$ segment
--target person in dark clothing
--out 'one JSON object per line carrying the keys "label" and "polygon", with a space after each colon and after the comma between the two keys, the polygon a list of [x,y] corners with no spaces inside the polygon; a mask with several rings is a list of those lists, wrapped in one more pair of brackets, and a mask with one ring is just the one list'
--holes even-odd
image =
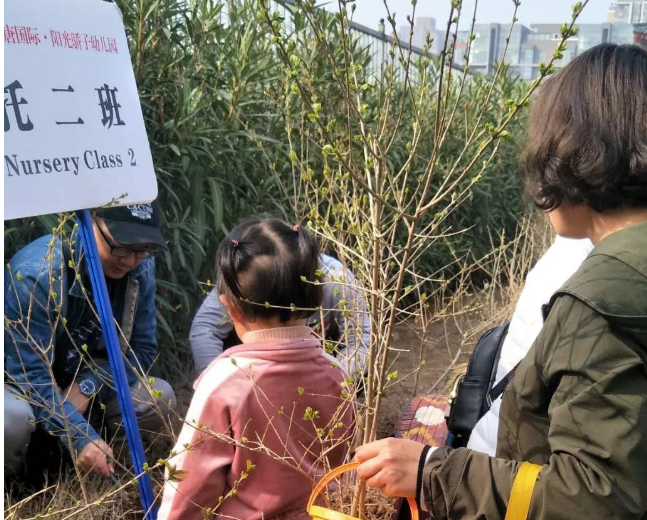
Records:
{"label": "person in dark clothing", "polygon": [[358,448],[359,477],[390,495],[416,497],[435,519],[503,519],[506,515],[513,482],[523,461],[542,466],[532,494],[528,518],[534,520],[573,519],[647,519],[647,52],[638,47],[603,44],[580,55],[541,88],[532,110],[528,141],[522,162],[527,192],[539,208],[547,211],[556,233],[568,238],[589,238],[596,246],[573,277],[554,295],[545,311],[545,325],[527,356],[521,361],[504,395],[500,415],[496,458],[464,448],[453,450],[447,447],[432,449],[407,440],[385,439]]}
{"label": "person in dark clothing", "polygon": [[[112,450],[102,438],[98,427],[103,423],[112,434],[118,431],[121,417],[100,323],[91,302],[92,296],[80,237],[75,232],[69,242],[53,235],[44,236],[27,245],[11,259],[5,271],[5,309],[4,466],[11,475],[21,468],[33,432],[39,428],[56,437],[69,449],[79,467],[108,476],[112,471]],[[152,385],[144,377],[157,354],[154,253],[166,245],[160,231],[156,204],[141,204],[123,207],[101,209],[94,212],[94,232],[114,315],[119,325],[119,335],[125,355],[127,374],[140,427],[145,430],[159,430],[165,415],[175,406],[175,395],[167,382],[157,378]],[[99,426],[90,416],[99,415]]]}

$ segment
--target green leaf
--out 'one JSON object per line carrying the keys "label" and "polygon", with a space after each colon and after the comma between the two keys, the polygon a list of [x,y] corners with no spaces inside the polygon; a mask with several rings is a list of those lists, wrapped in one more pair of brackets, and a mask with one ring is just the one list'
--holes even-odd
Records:
{"label": "green leaf", "polygon": [[213,219],[213,231],[219,230],[223,222],[223,206],[222,191],[216,179],[210,176],[207,180],[210,188],[211,198],[211,207]]}
{"label": "green leaf", "polygon": [[168,479],[169,480],[173,482],[181,482],[187,478],[189,474],[189,470],[176,470],[171,474],[169,474]]}

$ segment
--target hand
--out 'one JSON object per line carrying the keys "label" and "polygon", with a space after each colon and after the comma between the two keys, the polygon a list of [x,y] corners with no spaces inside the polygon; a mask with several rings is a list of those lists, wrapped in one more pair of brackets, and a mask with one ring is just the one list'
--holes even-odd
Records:
{"label": "hand", "polygon": [[78,384],[73,382],[64,392],[65,396],[65,400],[71,403],[81,414],[85,414],[89,406],[90,398],[82,393]]}
{"label": "hand", "polygon": [[87,471],[92,471],[109,478],[114,472],[114,468],[113,459],[114,455],[112,450],[102,439],[95,441],[90,441],[81,451],[76,460],[77,467]]}
{"label": "hand", "polygon": [[357,449],[355,458],[360,464],[357,472],[360,479],[365,480],[368,487],[380,488],[384,494],[388,496],[416,498],[417,473],[419,462],[424,446],[418,442],[403,439],[387,438],[361,446]]}

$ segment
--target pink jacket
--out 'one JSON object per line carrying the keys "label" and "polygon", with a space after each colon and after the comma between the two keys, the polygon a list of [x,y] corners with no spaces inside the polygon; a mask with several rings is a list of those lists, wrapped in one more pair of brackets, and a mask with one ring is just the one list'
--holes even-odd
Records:
{"label": "pink jacket", "polygon": [[[314,484],[327,470],[344,462],[354,430],[355,412],[351,402],[341,397],[346,374],[330,355],[326,354],[308,326],[279,328],[246,333],[242,344],[228,350],[211,363],[196,382],[194,395],[170,464],[188,472],[181,482],[167,480],[164,488],[159,520],[201,520],[207,507],[223,517],[245,520],[306,519],[305,506]],[[228,498],[215,510],[220,497],[229,493],[249,464],[256,466],[246,478],[238,483],[235,496]],[[327,450],[327,469],[317,462],[322,452]],[[215,438],[214,434],[225,434],[228,438]]]}

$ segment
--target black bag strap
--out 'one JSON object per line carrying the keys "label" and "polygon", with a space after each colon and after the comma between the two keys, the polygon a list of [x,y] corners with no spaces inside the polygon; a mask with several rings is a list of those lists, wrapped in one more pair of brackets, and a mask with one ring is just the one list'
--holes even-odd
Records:
{"label": "black bag strap", "polygon": [[[502,396],[513,377],[521,361],[520,361],[496,384],[493,386],[488,394],[488,403],[489,405],[497,399]],[[543,305],[541,308],[544,322],[545,322],[552,308],[559,293],[559,291],[553,295],[548,303]],[[497,364],[498,366],[498,359]]]}
{"label": "black bag strap", "polygon": [[493,386],[495,381],[498,368],[504,343],[508,333],[509,329],[510,321],[506,321],[500,326],[495,329],[497,338],[497,344],[496,353],[491,371],[490,379],[489,383],[489,387]]}
{"label": "black bag strap", "polygon": [[513,369],[504,376],[497,384],[493,386],[488,395],[490,404],[502,395],[515,373],[520,363],[517,363]]}

